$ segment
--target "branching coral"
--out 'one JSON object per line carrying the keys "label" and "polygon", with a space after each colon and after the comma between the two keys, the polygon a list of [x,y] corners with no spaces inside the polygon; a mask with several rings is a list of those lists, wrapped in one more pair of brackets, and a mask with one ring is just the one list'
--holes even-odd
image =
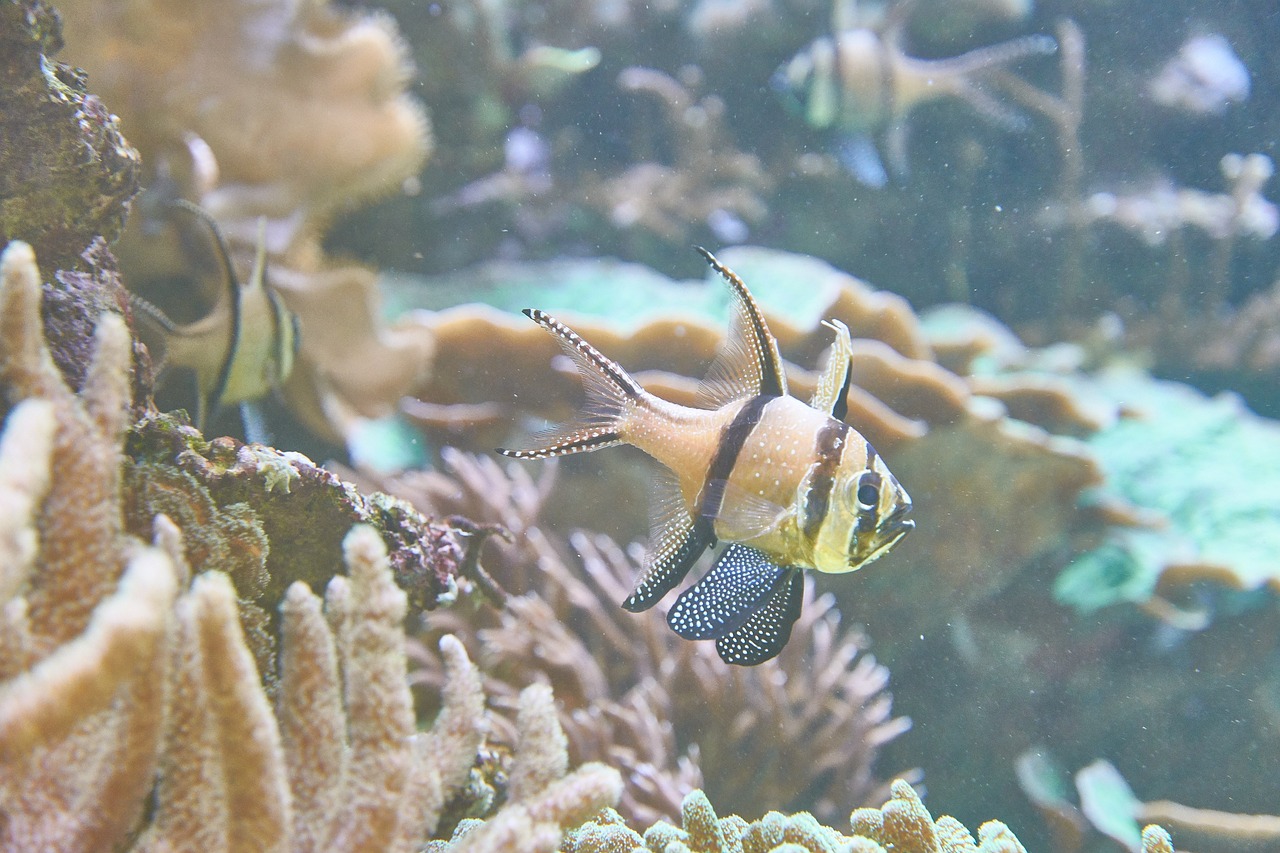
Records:
{"label": "branching coral", "polygon": [[[228,575],[201,565],[193,582],[187,555],[205,559],[242,533],[206,503],[184,518],[204,541],[188,549],[177,526],[162,514],[154,517],[154,547],[124,533],[120,452],[128,409],[128,336],[119,317],[104,316],[83,391],[73,395],[51,362],[38,313],[39,277],[29,245],[14,242],[0,261],[0,370],[12,407],[0,446],[0,712],[0,846],[4,849],[406,850],[418,848],[436,827],[447,802],[467,784],[486,727],[480,680],[457,639],[442,638],[445,675],[441,712],[432,728],[419,732],[406,672],[403,626],[409,599],[396,584],[382,534],[370,526],[355,526],[344,540],[347,574],[329,578],[324,604],[300,581],[285,593],[281,633],[282,668],[272,701],[241,623],[237,590]],[[561,740],[544,724],[524,723],[521,749],[532,763],[513,788],[510,809],[544,828],[575,823],[616,800],[619,784],[615,771],[589,766],[564,779]],[[182,477],[162,480],[187,498],[202,493]],[[542,697],[530,720],[546,720],[549,697]]]}
{"label": "branching coral", "polygon": [[[567,853],[611,853],[636,851],[706,853],[875,853],[1026,853],[1023,847],[1006,825],[994,820],[981,825],[977,839],[957,820],[947,815],[934,820],[915,790],[903,780],[893,782],[891,799],[880,809],[860,808],[851,814],[852,834],[845,835],[818,822],[811,814],[801,813],[789,816],[773,811],[753,823],[734,815],[720,819],[702,791],[694,791],[683,801],[681,827],[661,822],[650,827],[642,836],[626,827],[615,815],[604,814],[570,834],[565,847]],[[1168,834],[1153,825],[1143,835],[1142,853],[1161,853],[1172,850]]]}
{"label": "branching coral", "polygon": [[[451,452],[449,459],[457,481],[435,476],[409,478],[395,485],[438,509],[464,511],[472,518],[504,524],[515,533],[514,541],[489,548],[488,569],[506,589],[525,593],[495,615],[482,615],[477,636],[496,702],[509,706],[514,690],[536,678],[550,681],[563,705],[562,718],[576,760],[600,759],[624,769],[628,783],[621,809],[640,821],[673,814],[682,796],[693,786],[704,783],[718,798],[745,813],[759,813],[776,803],[803,803],[828,815],[869,799],[877,785],[871,767],[878,748],[905,730],[910,722],[891,716],[886,670],[860,651],[861,637],[842,631],[830,597],[817,598],[810,584],[794,640],[777,662],[747,670],[726,671],[712,649],[678,640],[661,618],[626,614],[617,606],[630,590],[639,565],[607,537],[577,533],[561,545],[538,522],[550,482],[535,483],[517,468],[505,472],[491,461]],[[438,630],[475,632],[475,622],[452,612],[431,617]],[[416,677],[429,683],[435,680],[427,665]]]}

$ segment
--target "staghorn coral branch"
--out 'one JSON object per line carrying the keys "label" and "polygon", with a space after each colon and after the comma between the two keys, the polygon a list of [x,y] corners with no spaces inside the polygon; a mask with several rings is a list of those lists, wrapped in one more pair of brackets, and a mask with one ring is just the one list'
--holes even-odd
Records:
{"label": "staghorn coral branch", "polygon": [[280,685],[277,711],[292,797],[292,841],[295,851],[324,850],[333,829],[336,816],[341,813],[350,757],[346,745],[346,723],[335,641],[323,614],[321,601],[302,581],[290,585],[282,607],[282,645]]}
{"label": "staghorn coral branch", "polygon": [[207,692],[216,745],[221,755],[229,824],[228,841],[231,849],[271,851],[287,849],[290,818],[288,789],[280,735],[240,627],[234,588],[226,574],[210,571],[196,578],[189,594],[196,628],[192,638],[199,642],[204,681],[203,686]]}
{"label": "staghorn coral branch", "polygon": [[447,792],[461,789],[467,780],[488,728],[488,724],[479,672],[469,659],[461,642],[451,634],[440,638],[439,647],[446,671],[441,709],[430,730],[415,737],[414,769],[402,818],[402,840],[410,841],[430,835],[437,827]]}
{"label": "staghorn coral branch", "polygon": [[357,525],[343,543],[349,571],[350,602],[346,625],[337,635],[344,676],[344,692],[352,754],[346,802],[333,843],[334,849],[380,849],[388,847],[396,837],[401,799],[405,793],[411,769],[410,737],[415,733],[412,701],[405,678],[406,665],[402,624],[407,606],[405,594],[393,582],[383,542],[372,528]]}
{"label": "staghorn coral branch", "polygon": [[[52,404],[38,400],[25,400],[12,410],[0,443],[0,601],[6,601],[15,596],[27,581],[27,573],[37,555],[38,539],[33,523],[39,504],[48,488],[50,476],[49,465],[56,420]],[[5,677],[7,661],[0,661],[0,677]]]}
{"label": "staghorn coral branch", "polygon": [[58,424],[54,440],[52,466],[60,475],[52,482],[41,511],[40,530],[53,533],[41,547],[42,568],[26,595],[34,653],[41,656],[84,631],[94,607],[112,590],[125,566],[120,505],[119,428],[129,404],[127,374],[129,339],[118,316],[105,315],[100,323],[83,397],[78,400],[57,371],[44,339],[40,308],[40,276],[30,246],[15,240],[7,247],[0,262],[0,375],[11,403],[34,397],[52,403]]}
{"label": "staghorn coral branch", "polygon": [[166,628],[167,616],[176,594],[175,574],[167,558],[158,551],[142,550],[133,558],[116,592],[95,611],[86,632],[7,684],[0,698],[0,764],[13,765],[30,756],[37,747],[60,740],[86,718],[107,707],[121,685],[137,677],[140,663],[152,659]]}

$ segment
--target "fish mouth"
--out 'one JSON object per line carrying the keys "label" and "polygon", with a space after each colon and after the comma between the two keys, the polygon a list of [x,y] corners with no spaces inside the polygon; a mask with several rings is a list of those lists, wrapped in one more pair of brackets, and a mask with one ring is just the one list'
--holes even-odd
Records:
{"label": "fish mouth", "polygon": [[894,544],[912,530],[915,526],[915,520],[909,517],[912,509],[912,504],[903,504],[883,520],[879,528],[880,535],[886,542],[886,548]]}
{"label": "fish mouth", "polygon": [[901,506],[883,520],[877,529],[875,539],[877,543],[873,549],[861,563],[865,565],[884,555],[890,550],[915,527],[915,521],[910,518],[911,504]]}

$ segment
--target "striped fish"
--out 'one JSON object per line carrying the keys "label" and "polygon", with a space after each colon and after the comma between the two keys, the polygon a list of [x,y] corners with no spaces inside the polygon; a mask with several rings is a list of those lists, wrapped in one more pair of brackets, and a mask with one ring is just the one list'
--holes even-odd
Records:
{"label": "striped fish", "polygon": [[845,422],[852,353],[849,330],[836,320],[827,323],[837,338],[811,405],[789,395],[777,344],[745,283],[704,249],[698,249],[732,289],[734,308],[728,337],[702,386],[703,409],[679,406],[647,393],[631,376],[562,323],[536,308],[523,312],[556,337],[583,377],[588,400],[579,420],[545,434],[538,448],[498,452],[516,459],[542,459],[629,443],[665,466],[656,486],[652,538],[637,587],[621,606],[634,613],[650,608],[681,582],[703,552],[718,540],[727,543],[707,575],[680,594],[667,615],[670,628],[688,640],[713,640],[723,661],[754,666],[779,654],[801,609],[804,567],[833,574],[854,571],[883,555],[914,527],[909,496],[867,440]]}
{"label": "striped fish", "polygon": [[276,291],[267,284],[264,223],[260,222],[254,265],[248,281],[242,284],[235,271],[226,242],[212,217],[202,208],[184,200],[176,200],[171,208],[194,216],[212,235],[225,290],[211,313],[189,324],[174,323],[159,307],[134,294],[130,299],[162,376],[173,370],[188,370],[195,380],[194,418],[197,428],[204,432],[211,417],[223,407],[239,404],[249,440],[266,443],[265,428],[252,404],[269,393],[278,390],[291,373],[300,340],[297,317],[286,307]]}

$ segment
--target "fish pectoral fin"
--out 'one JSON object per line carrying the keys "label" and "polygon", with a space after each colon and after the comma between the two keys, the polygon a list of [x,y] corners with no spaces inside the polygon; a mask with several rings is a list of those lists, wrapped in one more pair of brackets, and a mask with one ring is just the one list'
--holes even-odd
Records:
{"label": "fish pectoral fin", "polygon": [[719,262],[708,250],[698,248],[711,267],[729,286],[733,295],[733,307],[728,336],[722,345],[710,370],[700,385],[698,394],[700,406],[715,410],[730,402],[758,395],[783,396],[787,393],[787,384],[777,343],[767,326],[760,308],[739,276]]}
{"label": "fish pectoral fin", "polygon": [[784,571],[775,584],[772,593],[762,606],[758,607],[742,625],[716,639],[716,650],[725,663],[743,666],[754,666],[776,657],[789,641],[793,626],[802,611],[804,582],[802,569],[792,567]]}
{"label": "fish pectoral fin", "polygon": [[774,563],[762,551],[740,544],[728,546],[707,574],[678,597],[667,616],[669,626],[681,637],[692,640],[717,639],[741,627],[774,592],[778,579],[787,572]]}
{"label": "fish pectoral fin", "polygon": [[621,605],[630,612],[640,612],[651,608],[682,580],[702,554],[714,541],[713,526],[709,519],[692,519],[685,507],[678,482],[669,472],[664,471],[655,475],[651,489],[651,528],[649,545],[644,558],[643,572],[633,591]]}
{"label": "fish pectoral fin", "polygon": [[721,532],[733,539],[743,540],[752,539],[776,529],[793,511],[792,507],[783,506],[738,485],[722,480],[715,480],[706,485],[709,494],[717,490],[721,493],[718,500],[713,498],[705,501],[705,505],[718,507],[713,516],[707,516],[708,519],[719,521]]}
{"label": "fish pectoral fin", "polygon": [[822,320],[822,324],[836,332],[836,338],[829,352],[827,362],[818,382],[810,405],[817,410],[829,413],[837,420],[845,420],[848,408],[847,397],[851,383],[852,367],[852,348],[849,328],[839,320]]}
{"label": "fish pectoral fin", "polygon": [[888,175],[874,140],[866,134],[858,133],[841,136],[835,147],[835,153],[842,166],[863,185],[875,189],[881,189],[888,184]]}

